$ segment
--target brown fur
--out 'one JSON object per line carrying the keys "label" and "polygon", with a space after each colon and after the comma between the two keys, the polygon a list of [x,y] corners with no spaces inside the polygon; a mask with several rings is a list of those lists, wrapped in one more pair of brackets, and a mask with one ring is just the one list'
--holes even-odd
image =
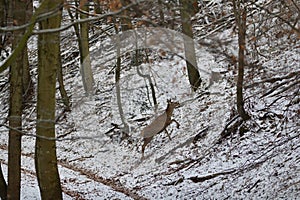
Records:
{"label": "brown fur", "polygon": [[168,105],[165,111],[160,115],[156,118],[155,118],[153,122],[152,122],[142,130],[141,135],[142,135],[144,139],[143,140],[144,142],[142,146],[142,159],[144,156],[144,151],[146,146],[150,143],[154,136],[164,131],[165,131],[171,141],[171,138],[166,128],[173,122],[174,122],[177,124],[177,128],[179,128],[179,123],[175,120],[171,118],[173,113],[174,109],[180,105],[178,102],[173,102],[170,100],[167,101]]}

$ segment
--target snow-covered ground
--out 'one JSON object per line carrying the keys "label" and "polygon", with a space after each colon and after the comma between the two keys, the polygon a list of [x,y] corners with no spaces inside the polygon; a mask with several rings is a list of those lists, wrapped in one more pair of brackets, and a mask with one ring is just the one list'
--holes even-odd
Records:
{"label": "snow-covered ground", "polygon": [[[300,187],[299,110],[299,103],[291,106],[291,112],[285,109],[289,99],[283,98],[281,103],[268,112],[263,109],[275,99],[271,98],[259,98],[261,88],[257,87],[246,90],[247,104],[251,113],[252,119],[244,125],[249,130],[244,133],[233,133],[219,141],[221,133],[230,117],[235,100],[235,89],[230,81],[225,77],[229,74],[222,75],[222,79],[212,85],[207,91],[200,91],[196,93],[187,93],[188,84],[186,76],[182,70],[183,63],[175,58],[152,66],[155,76],[159,106],[159,110],[163,110],[166,105],[166,98],[175,98],[184,104],[174,112],[174,117],[181,125],[179,130],[172,125],[167,129],[172,130],[171,141],[163,134],[157,135],[146,149],[146,159],[141,162],[141,139],[138,135],[140,131],[149,121],[141,122],[137,119],[154,114],[149,104],[144,108],[142,102],[147,103],[146,88],[142,86],[143,80],[136,78],[127,79],[126,76],[132,76],[133,72],[129,70],[124,73],[122,86],[125,115],[131,128],[130,138],[120,139],[121,130],[112,124],[121,125],[115,101],[115,94],[113,82],[113,75],[108,75],[109,68],[95,69],[95,78],[99,92],[94,96],[85,98],[79,73],[65,82],[72,96],[73,109],[57,125],[58,136],[68,133],[57,142],[60,174],[64,192],[65,199],[120,199],[144,197],[150,199],[206,199],[215,198],[219,199],[234,198],[275,198],[296,199],[300,192]],[[23,137],[22,178],[22,199],[39,199],[39,193],[35,173],[33,157],[34,147],[34,137]],[[289,66],[289,72],[299,70],[299,48],[294,48],[282,55],[293,60],[277,71],[272,67],[275,61],[263,62],[263,68],[273,70],[269,72],[279,77],[287,72],[281,70]],[[7,154],[7,134],[1,133],[1,155],[3,166],[3,171],[6,172]],[[193,141],[194,136],[203,131],[198,141]],[[280,116],[286,117],[284,122]],[[34,115],[29,118],[34,120]]]}
{"label": "snow-covered ground", "polygon": [[[204,48],[197,51],[200,72],[203,76],[203,83],[200,89],[194,93],[190,91],[184,60],[172,53],[156,51],[150,53],[151,64],[141,66],[145,73],[150,73],[155,86],[159,113],[164,110],[168,99],[179,101],[182,105],[175,110],[173,116],[180,124],[179,130],[173,123],[168,128],[172,138],[171,142],[164,133],[156,136],[146,148],[145,155],[146,159],[141,160],[141,150],[142,140],[140,132],[155,116],[151,94],[147,80],[137,75],[135,67],[130,67],[128,58],[123,64],[124,68],[120,82],[124,115],[130,128],[129,135],[124,135],[117,105],[113,71],[114,60],[103,62],[98,51],[101,46],[96,42],[91,48],[92,62],[96,88],[94,96],[85,97],[80,73],[77,67],[69,67],[78,61],[78,56],[64,64],[65,85],[72,102],[72,111],[64,113],[62,103],[58,100],[57,115],[63,114],[55,127],[58,135],[57,150],[60,177],[65,199],[243,199],[297,199],[300,195],[300,105],[299,101],[300,47],[298,42],[283,50],[270,59],[262,60],[253,68],[247,68],[245,76],[245,90],[246,108],[252,119],[240,125],[237,120],[232,120],[236,116],[235,105],[235,74],[227,66]],[[40,199],[34,165],[34,137],[24,136],[22,140],[22,199]],[[0,126],[0,156],[4,174],[7,177],[7,130]],[[27,108],[24,117],[24,132],[34,134],[35,108]],[[65,42],[62,46],[64,55],[72,54],[76,41],[71,45]],[[211,71],[220,71],[219,77],[207,89],[211,76]],[[4,100],[0,105],[2,111],[8,108]],[[7,98],[7,91],[1,94],[1,99]],[[1,112],[1,124],[7,113]],[[283,78],[291,73],[295,76]]]}

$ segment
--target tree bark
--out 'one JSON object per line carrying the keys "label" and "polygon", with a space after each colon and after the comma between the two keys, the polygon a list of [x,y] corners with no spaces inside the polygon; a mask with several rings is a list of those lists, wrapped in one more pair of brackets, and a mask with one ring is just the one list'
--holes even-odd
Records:
{"label": "tree bark", "polygon": [[237,90],[237,110],[241,118],[245,121],[249,119],[250,119],[250,117],[246,112],[244,108],[243,87],[244,72],[245,60],[246,37],[246,20],[247,12],[246,7],[242,8],[239,0],[237,4],[236,5],[236,0],[233,0],[233,4],[235,17],[238,29],[238,42],[239,46],[238,61],[238,69]]}
{"label": "tree bark", "polygon": [[[72,110],[71,109],[70,100],[65,89],[63,77],[63,73],[61,59],[59,59],[59,63],[60,62],[58,66],[56,67],[58,67],[57,76],[58,81],[59,85],[59,90],[61,95],[62,101],[65,106],[65,110],[68,111]],[[61,52],[59,48],[59,55],[61,55]]]}
{"label": "tree bark", "polygon": [[[23,82],[23,66],[27,64],[28,60],[26,60],[27,56],[24,56],[26,52],[24,48],[20,55],[16,58],[15,62],[11,65],[10,70],[10,92],[9,121],[9,125],[12,129],[9,130],[8,162],[8,176],[7,199],[20,199],[20,191],[21,169],[21,135],[19,131],[22,129],[22,116]],[[26,23],[26,6],[29,1],[22,1],[14,0],[10,2],[11,16],[13,20],[13,24],[16,26],[22,25]],[[18,30],[13,32],[13,39],[12,48],[15,49],[23,36],[25,30]]]}
{"label": "tree bark", "polygon": [[[34,90],[31,77],[30,74],[30,66],[28,58],[28,51],[27,46],[24,47],[23,66],[23,81],[22,79],[23,87],[23,103],[27,101],[30,98],[34,91],[32,90]],[[25,2],[26,4],[24,8],[25,8],[26,16],[26,22],[29,22],[32,16],[33,10],[33,4],[32,0],[26,0]]]}
{"label": "tree bark", "polygon": [[[37,176],[42,200],[43,199],[62,199],[62,192],[59,175],[57,164],[56,145],[55,139],[55,109],[56,99],[55,101],[56,86],[57,70],[60,63],[59,59],[61,59],[59,54],[60,42],[60,32],[54,33],[38,34],[38,72],[37,117],[37,123],[36,127],[37,135],[35,153],[35,161]],[[61,8],[57,14],[48,18],[40,22],[40,30],[60,27],[61,19]],[[65,1],[61,0],[43,0],[46,6],[45,12],[61,7]]]}
{"label": "tree bark", "polygon": [[122,104],[121,93],[120,82],[121,64],[121,59],[118,55],[117,60],[117,61],[115,73],[115,81],[116,91],[117,103],[120,116],[122,123],[124,127],[123,132],[127,133],[128,135],[129,131],[129,127],[126,121]]}
{"label": "tree bark", "polygon": [[[124,127],[123,129],[123,133],[128,134],[129,132],[129,126],[127,122],[125,117],[122,103],[121,90],[120,84],[121,68],[121,62],[120,45],[117,45],[117,59],[115,71],[115,77],[116,95],[118,108],[121,120]],[[121,27],[123,32],[132,29],[132,25],[131,20],[129,17],[128,11],[126,10],[125,10],[121,13],[126,17],[121,19]],[[131,1],[125,0],[120,0],[121,3],[123,7],[127,6],[130,2]],[[118,28],[115,22],[115,29],[117,35],[119,32]],[[117,44],[120,44],[120,38],[118,38]]]}
{"label": "tree bark", "polygon": [[[121,67],[121,58],[120,49],[120,45],[117,45],[117,59],[115,71],[115,77],[116,95],[118,108],[121,120],[124,127],[123,132],[126,134],[130,133],[129,132],[129,127],[126,121],[122,104],[121,91],[120,83]],[[115,24],[115,30],[118,35],[118,28]],[[117,44],[120,44],[120,38],[117,38]]]}
{"label": "tree bark", "polygon": [[[0,165],[0,198],[4,200],[8,199],[7,198],[7,186],[6,182],[4,178],[3,172],[1,166],[1,162]],[[6,4],[5,0],[1,0],[0,3],[0,25],[1,27],[6,26]],[[5,42],[5,37],[0,37],[0,50],[2,54],[2,49],[4,48]]]}
{"label": "tree bark", "polygon": [[190,84],[194,92],[195,91],[197,90],[201,83],[201,81],[200,74],[198,70],[196,56],[193,38],[194,37],[192,29],[191,17],[191,13],[189,12],[191,8],[189,7],[193,6],[193,1],[189,0],[179,0],[181,8],[180,12],[181,18],[182,27],[182,31],[185,36],[184,41],[185,55],[188,74]]}
{"label": "tree bark", "polygon": [[[88,23],[81,23],[80,26],[80,37],[78,37],[80,54],[81,73],[84,87],[87,96],[91,95],[93,92],[94,79],[91,67],[90,53],[89,50],[89,27]],[[88,1],[84,0],[80,0],[80,9],[84,11],[89,12]],[[80,13],[80,18],[83,19],[87,18],[86,14],[82,13]]]}
{"label": "tree bark", "polygon": [[[0,0],[0,26],[3,27],[7,26],[7,5],[6,0]],[[5,48],[6,34],[2,34],[5,36],[0,37],[0,49],[1,51]]]}

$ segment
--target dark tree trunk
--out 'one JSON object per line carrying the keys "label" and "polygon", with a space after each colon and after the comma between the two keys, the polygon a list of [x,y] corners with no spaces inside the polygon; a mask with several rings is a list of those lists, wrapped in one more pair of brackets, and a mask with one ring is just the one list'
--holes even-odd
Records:
{"label": "dark tree trunk", "polygon": [[[81,23],[80,26],[80,37],[78,37],[79,42],[80,56],[80,61],[81,65],[80,67],[83,83],[85,90],[87,96],[92,94],[93,92],[94,79],[91,67],[90,53],[89,50],[89,27],[88,23]],[[80,0],[80,9],[89,12],[88,1],[84,0]],[[80,18],[83,19],[87,18],[86,14],[80,13]]]}
{"label": "dark tree trunk", "polygon": [[[65,110],[68,111],[72,110],[71,109],[70,100],[65,89],[63,77],[63,73],[61,59],[59,59],[59,63],[60,62],[58,66],[56,67],[58,67],[57,72],[57,77],[59,85],[59,90],[61,95],[62,101],[65,106]],[[59,48],[59,55],[61,55],[60,50]]]}
{"label": "dark tree trunk", "polygon": [[[62,192],[59,175],[57,164],[56,146],[55,137],[55,107],[56,101],[55,97],[56,91],[56,86],[57,70],[60,63],[59,59],[61,59],[59,52],[60,44],[60,35],[59,31],[54,33],[38,34],[38,71],[37,116],[37,123],[36,132],[37,136],[35,154],[35,161],[37,176],[42,200],[53,199],[62,199]],[[59,10],[56,15],[52,16],[49,18],[40,22],[40,29],[51,29],[60,27],[61,19],[61,10]],[[45,0],[41,2],[46,6],[44,12],[48,12],[51,10],[56,9],[63,5],[64,1],[62,0]]]}
{"label": "dark tree trunk", "polygon": [[[7,186],[6,182],[4,178],[3,172],[1,166],[1,162],[0,165],[0,198],[2,199],[6,199],[7,197]],[[1,0],[0,3],[0,26],[2,27],[6,26],[6,20],[7,22],[6,15],[7,12],[6,7],[6,2],[5,0]],[[5,44],[5,35],[4,37],[0,37],[0,53],[2,53],[2,49],[4,48]]]}
{"label": "dark tree trunk", "polygon": [[[22,128],[22,113],[23,91],[23,66],[28,64],[27,56],[24,56],[27,52],[24,48],[23,50],[13,63],[10,68],[10,96],[9,125],[12,129],[9,130],[8,162],[8,176],[7,199],[20,199],[20,192],[21,170],[21,136],[20,132]],[[13,24],[16,26],[22,25],[26,23],[26,10],[27,4],[32,1],[20,1],[14,0],[9,2],[12,4],[8,7],[11,9],[11,16],[13,20]],[[15,49],[22,38],[24,34],[24,30],[18,30],[13,32],[13,39],[14,37],[12,48]]]}
{"label": "dark tree trunk", "polygon": [[244,108],[243,87],[244,72],[245,60],[246,37],[246,15],[247,17],[246,7],[242,8],[240,1],[236,4],[235,0],[233,0],[234,12],[238,29],[238,41],[239,45],[238,62],[238,69],[237,90],[237,110],[240,116],[243,120],[247,120],[251,118],[250,117],[246,112]]}
{"label": "dark tree trunk", "polygon": [[194,37],[192,29],[191,16],[191,7],[193,7],[193,1],[189,0],[179,0],[181,8],[180,12],[181,18],[182,27],[182,31],[185,36],[184,41],[185,55],[188,74],[189,81],[193,91],[196,91],[200,85],[201,81],[200,74],[198,70],[196,56],[193,38]]}
{"label": "dark tree trunk", "polygon": [[[23,81],[22,79],[23,87],[23,103],[29,100],[31,97],[34,91],[32,80],[30,74],[30,66],[28,58],[28,53],[27,46],[24,47],[23,66]],[[30,21],[33,11],[33,4],[32,0],[26,0],[25,10],[26,14],[26,22]]]}

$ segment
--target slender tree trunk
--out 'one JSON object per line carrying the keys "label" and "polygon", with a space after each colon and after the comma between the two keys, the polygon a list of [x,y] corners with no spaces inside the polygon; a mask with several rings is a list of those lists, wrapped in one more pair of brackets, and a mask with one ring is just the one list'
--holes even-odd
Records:
{"label": "slender tree trunk", "polygon": [[[85,90],[87,96],[92,94],[93,92],[94,79],[91,67],[90,53],[89,50],[89,27],[88,23],[81,23],[80,26],[80,36],[78,39],[79,41],[80,59],[81,66],[80,66],[83,83]],[[88,1],[84,0],[80,0],[80,9],[84,11],[89,12]],[[86,14],[80,13],[80,18],[83,19],[87,18]]]}
{"label": "slender tree trunk", "polygon": [[191,0],[179,0],[181,8],[180,12],[182,25],[182,30],[183,34],[185,34],[184,42],[185,54],[186,62],[188,73],[189,81],[193,91],[196,91],[200,85],[201,81],[200,74],[198,70],[196,56],[193,38],[194,37],[192,29],[191,16],[190,10],[193,5]]}
{"label": "slender tree trunk", "polygon": [[8,192],[7,190],[8,199],[20,199],[20,189],[21,167],[21,136],[20,132],[22,125],[22,70],[22,65],[23,57],[22,52],[21,54],[12,65],[10,68],[10,96],[9,125],[12,129],[9,130],[9,135],[8,158]]}
{"label": "slender tree trunk", "polygon": [[[116,91],[117,103],[120,116],[122,123],[124,127],[123,132],[126,134],[130,133],[129,132],[129,126],[127,122],[125,117],[123,108],[122,104],[121,89],[120,84],[121,66],[121,62],[120,45],[117,45],[117,60],[115,71],[115,81]],[[122,25],[121,23],[122,31],[124,32],[131,29],[132,28],[132,24],[128,14],[128,12],[126,9],[122,14],[127,17],[121,19]],[[127,0],[120,0],[121,3],[123,7],[128,5],[130,2]],[[119,31],[117,26],[115,24],[115,29],[117,35]],[[120,43],[119,37],[117,43],[117,44],[121,44]]]}
{"label": "slender tree trunk", "polygon": [[243,87],[244,72],[245,60],[246,37],[246,18],[247,14],[246,7],[242,8],[239,0],[237,4],[236,5],[236,0],[233,0],[234,12],[237,25],[238,29],[238,41],[239,45],[238,62],[238,69],[237,90],[237,109],[239,114],[243,120],[247,120],[251,118],[250,117],[246,112],[244,108]]}
{"label": "slender tree trunk", "polygon": [[[1,166],[1,162],[0,165],[0,197],[2,200],[6,200],[7,198],[7,186],[6,182],[4,178],[3,172]],[[1,0],[0,3],[0,25],[1,27],[6,26],[6,4],[5,0]],[[0,37],[0,53],[4,47],[5,41],[5,37]]]}
{"label": "slender tree trunk", "polygon": [[120,79],[121,65],[121,58],[119,57],[117,57],[117,61],[115,73],[115,83],[116,87],[117,103],[120,116],[122,123],[124,127],[124,128],[123,132],[128,133],[129,131],[129,127],[126,121],[123,109],[121,97]]}
{"label": "slender tree trunk", "polygon": [[[120,49],[120,45],[117,45],[117,59],[115,71],[115,77],[116,95],[118,108],[121,120],[124,127],[123,132],[125,132],[127,135],[129,131],[129,127],[126,121],[122,104],[121,91],[120,84],[121,66],[121,60]],[[115,26],[116,33],[118,34],[118,28],[119,27]],[[117,44],[120,44],[120,38],[117,38]]]}
{"label": "slender tree trunk", "polygon": [[[28,57],[28,51],[27,46],[24,47],[23,66],[23,81],[22,79],[23,87],[23,99],[25,102],[30,98],[33,93],[34,88],[33,87],[32,80],[30,74],[30,67]],[[24,5],[26,10],[25,9],[26,15],[26,22],[30,21],[33,11],[33,4],[32,0],[26,0],[26,5]]]}
{"label": "slender tree trunk", "polygon": [[29,100],[34,91],[33,85],[30,74],[30,67],[28,57],[28,53],[27,46],[25,46],[23,54],[23,69],[22,86],[22,91],[24,103]]}
{"label": "slender tree trunk", "polygon": [[[37,117],[37,125],[36,130],[37,134],[35,154],[35,160],[37,176],[42,200],[53,199],[62,199],[62,192],[58,170],[57,164],[56,145],[55,140],[49,138],[55,138],[55,106],[56,102],[55,100],[56,86],[57,70],[60,63],[59,59],[61,59],[59,54],[60,42],[60,32],[54,33],[38,34],[38,72]],[[47,19],[40,22],[40,30],[60,27],[61,19],[61,8],[57,13],[57,14]],[[45,12],[58,8],[63,5],[64,1],[62,0],[45,0],[46,9]]]}
{"label": "slender tree trunk", "polygon": [[[0,0],[0,25],[1,27],[5,27],[7,24],[7,5],[6,0]],[[4,50],[5,44],[6,37],[4,33],[4,36],[0,37],[0,50],[1,52],[3,48]]]}
{"label": "slender tree trunk", "polygon": [[[119,56],[117,57],[117,61],[115,73],[115,79],[116,91],[117,103],[120,116],[122,123],[124,127],[124,128],[123,132],[128,133],[129,131],[129,127],[126,121],[123,109],[121,97],[120,79],[121,69],[121,57]],[[118,49],[120,48],[118,47],[117,47]],[[119,50],[117,51],[119,52]],[[119,53],[117,54],[119,55]]]}
{"label": "slender tree trunk", "polygon": [[[70,104],[70,100],[65,89],[63,78],[63,73],[61,59],[59,59],[59,63],[60,62],[58,66],[56,67],[58,67],[57,76],[58,81],[59,85],[59,90],[61,95],[62,101],[65,106],[65,110],[68,111],[70,111],[71,108]],[[59,55],[61,55],[60,50],[59,48]]]}
{"label": "slender tree trunk", "polygon": [[[6,25],[6,11],[7,13],[6,9],[7,5],[6,7],[6,0],[0,0],[0,25],[1,27],[5,27]],[[2,36],[0,39],[2,40]]]}
{"label": "slender tree trunk", "polygon": [[[147,79],[149,83],[152,97],[153,102],[154,106],[154,110],[156,114],[157,112],[158,105],[157,102],[156,95],[154,85],[151,79],[151,78],[150,74],[143,74],[140,72],[139,65],[136,65],[137,69],[137,74],[142,77]],[[149,97],[149,93],[147,96]],[[149,100],[150,102],[150,97]]]}
{"label": "slender tree trunk", "polygon": [[[27,56],[25,56],[26,50],[24,49],[22,53],[16,58],[15,62],[11,65],[10,70],[10,99],[9,122],[9,126],[13,129],[10,129],[9,134],[8,159],[8,176],[7,199],[20,199],[20,191],[21,169],[21,135],[19,131],[22,129],[22,109],[23,87],[23,66],[28,64]],[[26,22],[27,1],[12,0],[10,6],[13,23],[16,26],[25,24]],[[18,30],[13,32],[13,45],[12,47],[14,50],[23,36],[25,30]]]}
{"label": "slender tree trunk", "polygon": [[[73,26],[75,33],[77,37],[79,49],[80,57],[80,70],[82,78],[84,88],[87,96],[91,94],[93,90],[94,80],[91,67],[89,51],[88,35],[88,25],[86,24],[87,26],[80,26],[80,28],[79,29],[79,25],[75,23]],[[77,13],[75,14],[75,18],[72,14],[70,9],[67,10],[72,21],[73,22],[79,18]],[[81,36],[82,32],[85,36],[85,39]],[[75,3],[78,8],[79,6],[77,2],[76,1]],[[83,14],[81,17],[85,17]],[[87,57],[85,57],[85,54],[87,54]],[[86,32],[83,31],[85,28]],[[84,43],[85,40],[85,45]]]}

